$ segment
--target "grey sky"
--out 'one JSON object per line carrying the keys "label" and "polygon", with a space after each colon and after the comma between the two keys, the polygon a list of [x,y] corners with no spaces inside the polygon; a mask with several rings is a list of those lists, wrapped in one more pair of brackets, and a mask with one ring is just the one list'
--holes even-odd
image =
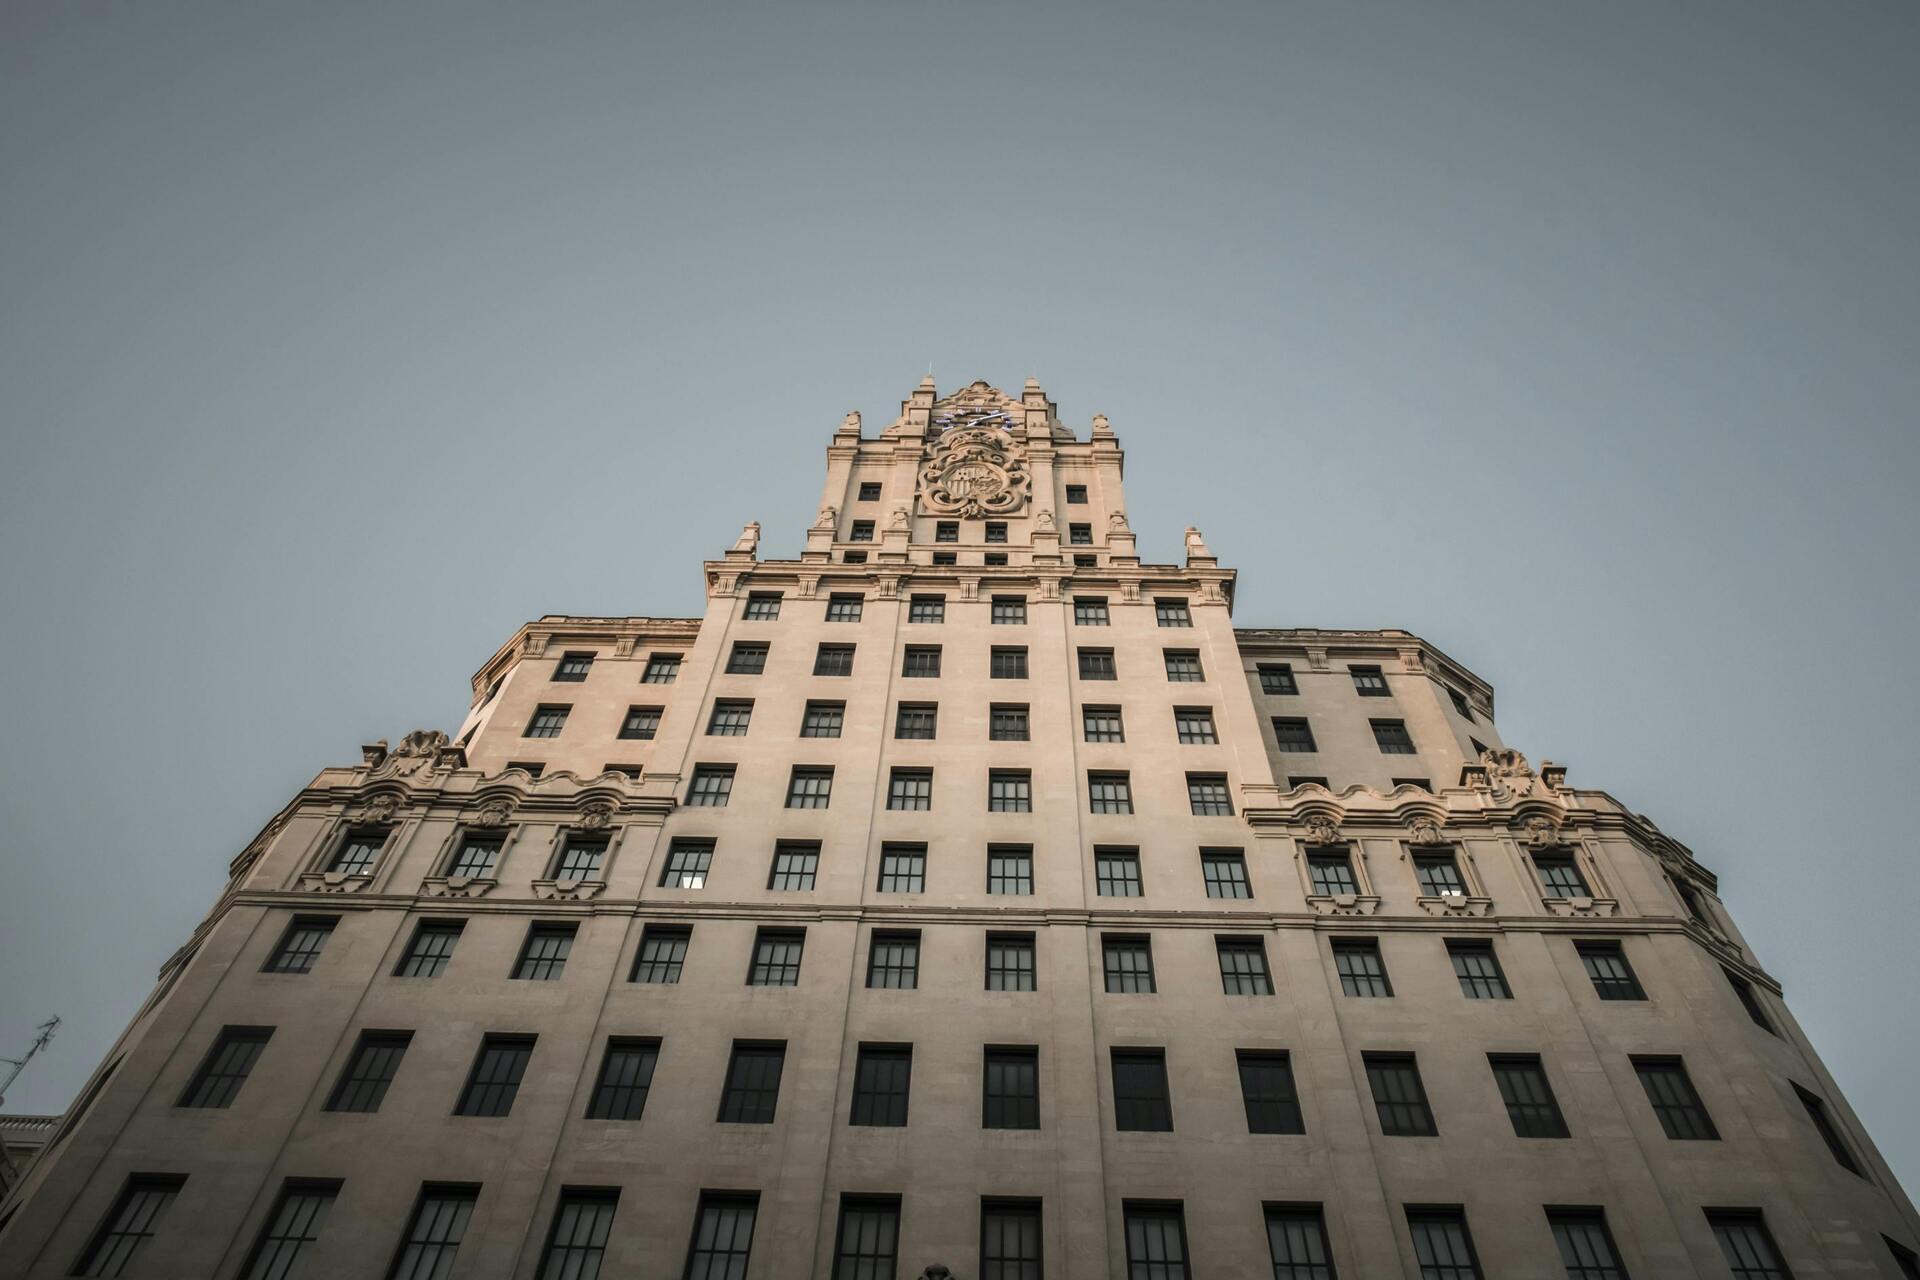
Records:
{"label": "grey sky", "polygon": [[49,1011],[67,1024],[7,1101],[17,1111],[61,1108],[220,888],[226,861],[319,766],[355,760],[360,742],[459,722],[470,674],[521,620],[546,612],[696,614],[702,560],[760,518],[774,554],[792,554],[814,509],[826,437],[849,407],[883,424],[931,361],[942,386],[1038,376],[1077,430],[1105,411],[1129,450],[1130,512],[1146,555],[1172,558],[1190,521],[1241,574],[1242,625],[1407,626],[1493,681],[1508,741],[1645,811],[1723,876],[1725,897],[1890,1160],[1920,1186],[1912,787],[1920,671],[1900,647],[1915,631],[1920,378],[1920,9],[1900,4],[839,5],[101,4],[14,0],[0,12],[0,690],[0,1055],[14,1056]]}

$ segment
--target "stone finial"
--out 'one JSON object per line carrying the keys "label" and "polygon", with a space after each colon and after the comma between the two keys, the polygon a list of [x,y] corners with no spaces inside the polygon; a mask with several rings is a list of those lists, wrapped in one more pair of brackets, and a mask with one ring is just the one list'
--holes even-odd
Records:
{"label": "stone finial", "polygon": [[814,528],[821,529],[829,529],[836,527],[838,516],[838,508],[831,504],[826,504],[821,507],[817,516]]}
{"label": "stone finial", "polygon": [[1212,555],[1205,542],[1202,534],[1196,527],[1188,526],[1185,531],[1185,543],[1187,559],[1190,563],[1197,559],[1213,559]]}
{"label": "stone finial", "polygon": [[1114,432],[1107,416],[1103,414],[1095,414],[1092,423],[1092,433],[1095,438],[1103,438],[1110,439],[1114,437]]}
{"label": "stone finial", "polygon": [[847,413],[835,434],[859,436],[862,428],[862,420],[860,412],[856,410]]}
{"label": "stone finial", "polygon": [[755,557],[761,536],[761,527],[758,521],[745,524],[741,534],[731,549],[732,553]]}

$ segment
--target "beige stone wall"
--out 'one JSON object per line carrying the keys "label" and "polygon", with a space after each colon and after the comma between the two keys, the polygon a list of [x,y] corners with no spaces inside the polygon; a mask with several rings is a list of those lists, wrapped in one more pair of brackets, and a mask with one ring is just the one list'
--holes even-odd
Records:
{"label": "beige stone wall", "polygon": [[[189,1178],[137,1274],[235,1276],[286,1177],[341,1178],[340,1197],[303,1276],[382,1275],[424,1181],[483,1183],[456,1275],[532,1277],[562,1187],[621,1189],[604,1275],[679,1275],[701,1189],[758,1191],[752,1276],[829,1275],[841,1194],[900,1195],[903,1277],[934,1261],[976,1276],[981,1196],[1042,1201],[1049,1276],[1125,1276],[1124,1201],[1181,1201],[1196,1276],[1267,1274],[1263,1203],[1321,1203],[1342,1275],[1417,1276],[1405,1205],[1462,1204],[1487,1276],[1562,1276],[1542,1205],[1600,1205],[1635,1277],[1725,1274],[1701,1206],[1761,1207],[1796,1276],[1894,1274],[1881,1235],[1913,1246],[1920,1223],[1687,850],[1604,794],[1502,753],[1489,687],[1407,632],[1236,631],[1231,580],[1196,535],[1182,564],[1142,563],[1122,522],[1119,445],[1102,420],[1085,440],[1064,431],[1036,386],[1003,409],[1019,431],[1032,494],[998,545],[973,516],[949,545],[915,494],[945,405],[923,386],[884,433],[835,435],[822,504],[837,509],[791,561],[746,546],[708,563],[709,607],[703,619],[549,618],[526,626],[481,670],[460,753],[432,742],[322,773],[236,862],[234,878],[12,1205],[0,1239],[0,1277],[66,1275],[130,1172],[179,1172]],[[1117,1132],[1107,1054],[1115,1045],[1164,1047],[1171,1081],[1172,1133]],[[734,1040],[784,1040],[788,1056],[774,1125],[716,1124],[726,1057]],[[1573,1134],[1565,1141],[1515,1138],[1486,1063],[1502,1051],[1540,1054]],[[537,1035],[532,1065],[509,1117],[449,1115],[484,1033]],[[412,1030],[407,1056],[378,1114],[345,1116],[320,1109],[360,1031]],[[1631,1068],[1634,1054],[1681,1054],[1722,1139],[1688,1144],[1664,1137]],[[1372,1050],[1416,1053],[1440,1136],[1383,1137],[1360,1062]],[[1234,1050],[1287,1050],[1307,1120],[1305,1135],[1248,1134]],[[911,1117],[903,1129],[849,1125],[855,1055],[862,1043],[913,1046]],[[661,1054],[643,1120],[582,1119],[609,1036],[659,1037]],[[223,1025],[275,1027],[254,1075],[224,1111],[173,1106]],[[980,1128],[983,1046],[1038,1049],[1041,1129]],[[1573,949],[1579,939],[1619,939],[1648,993],[1646,1002],[1600,1002]],[[460,836],[503,810],[508,841],[491,886],[448,886],[445,865]],[[1395,988],[1390,1000],[1344,997],[1328,949],[1340,937],[1376,938]],[[921,932],[919,988],[871,991],[863,979],[875,928]],[[983,990],[985,936],[999,929],[1036,935],[1037,991]],[[1515,998],[1466,1000],[1446,958],[1447,938],[1491,939]],[[1108,932],[1151,936],[1157,992],[1105,993],[1099,943]],[[806,929],[798,987],[745,985],[757,927]],[[1214,946],[1218,934],[1262,938],[1275,994],[1223,995]],[[428,918],[467,922],[446,973],[432,980],[393,976],[416,925]],[[549,983],[508,977],[532,922],[578,925],[564,976]],[[627,981],[648,923],[693,927],[682,982]],[[304,976],[260,971],[298,914],[339,918],[318,964]],[[558,842],[584,828],[612,836],[601,883],[557,889],[548,881]],[[1331,839],[1352,851],[1363,892],[1351,903],[1311,895],[1303,853]],[[1472,889],[1465,904],[1422,900],[1409,857],[1437,841],[1455,851]],[[324,865],[344,833],[372,819],[389,830],[371,876],[329,880]],[[925,893],[879,893],[879,850],[896,839],[928,845]],[[776,839],[819,841],[819,881],[808,893],[767,888]],[[1144,897],[1099,897],[1092,850],[1109,844],[1140,849]],[[986,893],[988,844],[1033,845],[1035,895]],[[1843,1172],[1805,1119],[1791,1082],[1826,1099],[1867,1176]],[[1547,847],[1577,856],[1593,901],[1546,900],[1531,857]],[[704,888],[663,888],[664,856],[676,836],[716,842]],[[1253,898],[1207,898],[1200,848],[1244,850]],[[895,766],[935,771],[929,812],[887,811],[886,779]],[[992,768],[1032,770],[1033,813],[987,812]],[[829,809],[782,807],[795,764],[834,768]],[[1135,813],[1089,813],[1088,770],[1128,771]],[[726,808],[684,805],[694,766],[737,767]],[[1227,774],[1235,813],[1194,817],[1187,773]],[[1089,702],[1123,707],[1125,743],[1085,743],[1079,713]],[[1274,751],[1271,716],[1307,715],[1320,748],[1312,757]],[[808,698],[846,701],[841,738],[797,737]],[[892,736],[900,701],[939,703],[935,741]],[[1366,724],[1378,715],[1405,719],[1419,753],[1384,757]],[[989,740],[994,702],[1029,705],[1031,741]],[[1172,709],[1210,707],[1220,743],[1180,745]],[[745,737],[705,733],[715,699],[754,701]],[[1085,483],[1092,550],[1067,546],[1066,485]],[[858,646],[851,678],[811,675],[820,642]],[[726,674],[726,656],[738,640],[770,643],[764,674]],[[1119,679],[1083,682],[1075,661],[1080,646],[1112,648]],[[1721,970],[1752,981],[1778,1036],[1752,1024]],[[906,645],[942,645],[938,679],[901,676]],[[1027,680],[990,679],[993,646],[1026,646]],[[630,705],[663,708],[652,741],[616,736]],[[1163,650],[1198,650],[1205,680],[1169,683]],[[536,707],[572,706],[558,738],[523,736]],[[1263,694],[1258,664],[1291,664],[1300,694]],[[1359,698],[1348,667],[1381,666],[1392,696]],[[1111,626],[1075,625],[1075,595],[1107,596]],[[912,595],[945,594],[943,623],[909,622]],[[1192,627],[1158,626],[1154,599],[1186,598]],[[1025,595],[1025,623],[993,624],[993,595]],[[641,683],[649,657],[682,654],[673,684]],[[750,593],[781,592],[778,620],[744,619]],[[865,597],[859,622],[826,620],[834,592]],[[567,652],[595,655],[584,682],[552,678]],[[1707,918],[1689,920],[1672,878],[1693,884]],[[887,543],[891,507],[910,503],[909,529]],[[1394,777],[1430,777],[1435,792],[1390,785]],[[1327,776],[1328,788],[1289,786],[1289,774]]]}

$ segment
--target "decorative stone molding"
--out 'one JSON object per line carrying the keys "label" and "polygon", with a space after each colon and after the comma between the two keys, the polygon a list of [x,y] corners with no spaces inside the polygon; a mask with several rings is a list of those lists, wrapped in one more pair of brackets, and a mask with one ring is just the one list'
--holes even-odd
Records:
{"label": "decorative stone molding", "polygon": [[398,747],[390,749],[384,739],[362,748],[364,762],[370,767],[373,778],[407,778],[432,768],[453,767],[442,763],[447,753],[460,750],[453,747],[446,733],[436,730],[415,730],[405,736]]}
{"label": "decorative stone molding", "polygon": [[1381,899],[1377,896],[1357,894],[1338,894],[1334,895],[1308,895],[1306,901],[1310,908],[1320,915],[1339,916],[1361,916],[1378,914]]}
{"label": "decorative stone molding", "polygon": [[1566,788],[1567,767],[1550,761],[1543,760],[1540,772],[1541,783],[1548,791],[1560,791]]}
{"label": "decorative stone molding", "polygon": [[584,901],[598,896],[606,887],[606,881],[569,879],[563,880],[536,879],[531,882],[531,888],[535,897],[543,900]]}
{"label": "decorative stone molding", "polygon": [[1024,450],[1011,433],[1012,422],[1004,406],[989,403],[984,393],[1006,399],[984,383],[978,383],[944,402],[952,408],[935,420],[943,429],[931,439],[920,475],[920,502],[930,514],[968,517],[1007,514],[1020,510],[1027,503],[1030,480]]}
{"label": "decorative stone molding", "polygon": [[342,872],[330,871],[305,873],[301,877],[301,887],[307,891],[337,893],[354,893],[366,889],[372,882],[371,875],[352,875]]}
{"label": "decorative stone molding", "polygon": [[469,825],[477,827],[492,828],[504,826],[514,813],[514,805],[512,801],[503,796],[495,796],[484,801],[468,821]]}
{"label": "decorative stone molding", "polygon": [[1325,801],[1309,800],[1301,806],[1295,816],[1297,822],[1306,842],[1315,845],[1325,845],[1337,843],[1341,840],[1340,828],[1344,815],[1339,807]]}
{"label": "decorative stone molding", "polygon": [[606,829],[610,824],[615,810],[612,804],[604,800],[594,800],[583,806],[575,823],[580,829],[594,831]]}
{"label": "decorative stone molding", "polygon": [[400,798],[390,792],[380,792],[360,801],[349,817],[355,825],[375,826],[391,824],[403,807]]}
{"label": "decorative stone molding", "polygon": [[1555,817],[1536,811],[1520,817],[1516,821],[1513,828],[1518,839],[1529,847],[1536,849],[1549,848],[1563,843],[1560,821]]}
{"label": "decorative stone molding", "polygon": [[543,656],[550,637],[543,633],[536,633],[530,632],[525,637],[523,643],[523,656],[534,658]]}
{"label": "decorative stone molding", "polygon": [[457,876],[431,877],[422,880],[421,894],[428,897],[473,899],[483,897],[499,886],[498,880],[493,878]]}
{"label": "decorative stone molding", "polygon": [[1416,898],[1416,904],[1423,911],[1432,916],[1453,918],[1468,917],[1483,917],[1491,914],[1492,900],[1488,898],[1456,894],[1446,894],[1438,896],[1424,896]]}
{"label": "decorative stone molding", "polygon": [[1616,899],[1575,896],[1564,898],[1543,898],[1542,902],[1549,914],[1564,918],[1600,919],[1613,917],[1618,914],[1619,905]]}
{"label": "decorative stone molding", "polygon": [[1482,753],[1481,759],[1488,785],[1496,802],[1509,803],[1525,798],[1534,792],[1536,781],[1535,774],[1522,753],[1512,749],[1490,749]]}

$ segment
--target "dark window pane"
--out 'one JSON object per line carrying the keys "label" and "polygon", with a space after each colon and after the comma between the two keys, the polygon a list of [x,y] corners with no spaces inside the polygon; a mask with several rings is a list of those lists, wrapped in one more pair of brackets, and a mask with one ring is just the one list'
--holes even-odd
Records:
{"label": "dark window pane", "polygon": [[1645,1000],[1645,995],[1619,944],[1612,942],[1584,942],[1576,944],[1577,952],[1599,998],[1606,1000]]}
{"label": "dark window pane", "polygon": [[1390,693],[1386,680],[1380,668],[1376,666],[1355,666],[1348,668],[1356,690],[1361,696],[1374,697],[1387,697]]}
{"label": "dark window pane", "polygon": [[863,597],[857,595],[835,594],[830,596],[824,620],[831,622],[856,622],[862,619],[863,607]]}
{"label": "dark window pane", "polygon": [[273,1033],[273,1027],[230,1027],[222,1030],[177,1105],[182,1107],[219,1109],[229,1106],[244,1084]]}
{"label": "dark window pane", "polygon": [[731,651],[726,669],[729,674],[759,675],[764,673],[770,646],[765,642],[736,642]]}
{"label": "dark window pane", "polygon": [[536,710],[523,734],[526,738],[558,738],[571,709],[570,705],[541,705]]}
{"label": "dark window pane", "polygon": [[1321,1211],[1318,1207],[1268,1208],[1265,1214],[1274,1280],[1335,1280],[1335,1271]]}
{"label": "dark window pane", "polygon": [[1392,989],[1377,943],[1371,940],[1335,940],[1331,945],[1343,992],[1353,997],[1392,997]]}
{"label": "dark window pane", "polygon": [[932,771],[923,769],[894,769],[890,776],[886,808],[890,810],[920,811],[931,810]]}
{"label": "dark window pane", "polygon": [[1203,850],[1201,856],[1202,871],[1207,897],[1217,899],[1250,899],[1252,895],[1244,856],[1239,850]]}
{"label": "dark window pane", "polygon": [[743,615],[745,620],[774,620],[778,618],[783,597],[778,593],[755,593],[749,595]]}
{"label": "dark window pane", "polygon": [[1258,673],[1263,693],[1271,695],[1297,695],[1298,689],[1290,664],[1259,664]]}
{"label": "dark window pane", "polygon": [[1192,620],[1187,600],[1182,599],[1156,598],[1155,603],[1156,624],[1162,627],[1191,628]]}
{"label": "dark window pane", "polygon": [[992,770],[989,774],[989,812],[1031,812],[1033,807],[1031,775],[1028,771]]}
{"label": "dark window pane", "polygon": [[327,1111],[369,1113],[378,1111],[386,1092],[397,1072],[411,1039],[411,1032],[363,1032],[325,1107]]}
{"label": "dark window pane", "polygon": [[734,766],[697,765],[694,770],[686,802],[689,807],[724,807],[728,804],[735,774]]}
{"label": "dark window pane", "polygon": [[1197,651],[1178,650],[1165,650],[1164,655],[1165,666],[1168,680],[1172,682],[1202,682],[1204,678],[1200,657]]}
{"label": "dark window pane", "polygon": [[1390,1136],[1434,1136],[1437,1131],[1414,1057],[1400,1054],[1363,1054],[1363,1060],[1383,1133]]}
{"label": "dark window pane", "polygon": [[1103,963],[1106,992],[1122,994],[1152,994],[1156,989],[1149,939],[1143,937],[1108,936],[1103,938]]}
{"label": "dark window pane", "polygon": [[1547,1216],[1567,1277],[1571,1280],[1628,1280],[1628,1273],[1620,1260],[1602,1211],[1587,1209],[1547,1209]]}
{"label": "dark window pane", "polygon": [[806,738],[837,738],[841,737],[844,715],[844,702],[809,701],[806,705],[799,737]]}
{"label": "dark window pane", "polygon": [[1092,626],[1105,626],[1111,624],[1107,601],[1104,597],[1075,597],[1073,603],[1074,619],[1075,625]]}
{"label": "dark window pane", "polygon": [[1634,1058],[1633,1064],[1653,1109],[1668,1137],[1677,1140],[1717,1140],[1719,1136],[1681,1061],[1676,1058]]}
{"label": "dark window pane", "polygon": [[327,867],[327,871],[348,875],[366,875],[370,874],[387,837],[386,831],[363,831],[347,833]]}
{"label": "dark window pane", "polygon": [[778,1092],[784,1059],[784,1045],[761,1045],[735,1043],[729,1065],[718,1120],[725,1123],[773,1123]]}
{"label": "dark window pane", "polygon": [[504,844],[502,836],[469,834],[464,837],[446,871],[448,878],[486,878],[492,875]]}
{"label": "dark window pane", "polygon": [[317,1241],[337,1195],[338,1185],[290,1182],[284,1188],[242,1275],[245,1280],[293,1280]]}
{"label": "dark window pane", "polygon": [[903,1047],[862,1046],[858,1052],[849,1124],[861,1126],[900,1127],[907,1125],[911,1069],[911,1049]]}
{"label": "dark window pane", "polygon": [[935,678],[941,674],[941,646],[926,646],[910,645],[905,648],[903,657],[902,676],[909,678]]}
{"label": "dark window pane", "polygon": [[1035,944],[1033,934],[989,934],[987,940],[986,989],[992,991],[1033,991],[1037,987],[1034,952]]}
{"label": "dark window pane", "polygon": [[897,707],[895,737],[904,740],[931,740],[936,737],[937,719],[937,704],[902,703]]}
{"label": "dark window pane", "polygon": [[501,1117],[509,1114],[534,1046],[534,1038],[528,1037],[486,1036],[454,1112],[459,1116]]}
{"label": "dark window pane", "polygon": [[980,1280],[1042,1280],[1043,1255],[1041,1206],[1035,1203],[986,1202],[981,1209],[982,1235]]}
{"label": "dark window pane", "polygon": [[564,840],[553,870],[553,880],[589,880],[599,878],[610,843],[606,838],[570,835]]}
{"label": "dark window pane", "polygon": [[1026,1047],[989,1047],[984,1052],[983,1103],[982,1127],[989,1129],[1036,1129],[1040,1128],[1037,1049]]}
{"label": "dark window pane", "polygon": [[1272,719],[1278,751],[1290,753],[1314,753],[1317,748],[1308,720],[1304,718],[1276,717]]}
{"label": "dark window pane", "polygon": [[1273,989],[1263,945],[1258,938],[1216,938],[1216,947],[1224,993],[1230,995],[1272,995]]}
{"label": "dark window pane", "polygon": [[1127,1244],[1128,1280],[1190,1280],[1183,1215],[1179,1206],[1148,1206],[1126,1203],[1123,1208]]}
{"label": "dark window pane", "polygon": [[1089,649],[1083,648],[1078,651],[1078,667],[1080,678],[1087,680],[1113,680],[1117,678],[1113,651],[1109,649]]}
{"label": "dark window pane", "polygon": [[988,846],[988,879],[987,890],[989,894],[1026,896],[1034,893],[1032,850],[1027,846]]}
{"label": "dark window pane", "polygon": [[1848,1171],[1858,1176],[1864,1175],[1823,1101],[1797,1084],[1790,1082],[1809,1119],[1836,1162]]}
{"label": "dark window pane", "polygon": [[757,1212],[757,1196],[702,1194],[685,1272],[685,1280],[744,1280],[750,1260],[750,1250]]}
{"label": "dark window pane", "polygon": [[450,1276],[478,1195],[477,1188],[428,1186],[421,1192],[389,1280],[446,1280]]}
{"label": "dark window pane", "polygon": [[919,932],[893,931],[872,933],[869,950],[869,963],[866,984],[868,988],[889,989],[915,989],[917,984],[920,938]]}
{"label": "dark window pane", "polygon": [[1174,714],[1177,740],[1183,744],[1210,744],[1219,742],[1211,709],[1198,707],[1175,707]]}
{"label": "dark window pane", "polygon": [[1133,814],[1129,774],[1123,773],[1090,772],[1088,776],[1090,811],[1097,814]]}
{"label": "dark window pane", "polygon": [[883,844],[881,872],[878,888],[880,892],[922,893],[925,886],[926,850],[924,845],[909,845]]}
{"label": "dark window pane", "polygon": [[298,917],[292,921],[264,967],[264,972],[302,974],[310,972],[320,955],[337,922],[335,918],[314,918]]}
{"label": "dark window pane", "polygon": [[1705,1212],[1731,1274],[1737,1280],[1792,1280],[1791,1274],[1781,1257],[1759,1210],[1709,1210]]}
{"label": "dark window pane", "polygon": [[842,1198],[832,1280],[892,1280],[896,1276],[900,1210],[898,1199],[848,1196]]}
{"label": "dark window pane", "polygon": [[642,683],[658,684],[672,683],[676,680],[681,661],[681,654],[655,653],[650,655],[642,676]]}
{"label": "dark window pane", "polygon": [[1265,1134],[1298,1134],[1306,1132],[1288,1055],[1283,1052],[1243,1051],[1237,1053],[1239,1073],[1249,1132]]}
{"label": "dark window pane", "polygon": [[1161,1050],[1130,1050],[1116,1049],[1111,1052],[1117,1129],[1121,1131],[1171,1131],[1173,1127],[1164,1054]]}
{"label": "dark window pane", "polygon": [[990,649],[990,679],[1028,679],[1028,652],[1025,647],[995,646]]}
{"label": "dark window pane", "polygon": [[781,841],[776,844],[774,857],[769,879],[769,888],[778,891],[808,891],[815,888],[819,857],[819,846],[815,844],[789,841]]}
{"label": "dark window pane", "polygon": [[1471,999],[1510,999],[1511,994],[1490,942],[1474,940],[1450,940],[1447,944],[1450,960],[1463,994]]}
{"label": "dark window pane", "polygon": [[1013,741],[1026,741],[1030,738],[1028,708],[1024,705],[1008,705],[996,704],[991,709],[990,740]]}
{"label": "dark window pane", "polygon": [[662,708],[634,706],[629,708],[627,715],[619,734],[621,739],[632,739],[647,740],[655,737],[661,721]]}
{"label": "dark window pane", "polygon": [[418,927],[396,971],[396,977],[437,977],[443,972],[463,931],[464,921],[424,921]]}
{"label": "dark window pane", "polygon": [[1322,896],[1358,893],[1358,885],[1353,873],[1350,857],[1345,851],[1309,854],[1308,859],[1309,876],[1313,894]]}
{"label": "dark window pane", "polygon": [[641,1120],[658,1057],[658,1040],[609,1039],[603,1058],[601,1069],[586,1115],[587,1119]]}
{"label": "dark window pane", "polygon": [[752,700],[720,699],[714,703],[707,730],[708,736],[745,736],[749,730],[753,707]]}
{"label": "dark window pane", "polygon": [[1457,1209],[1418,1209],[1409,1207],[1406,1212],[1422,1280],[1480,1280],[1481,1273],[1463,1212]]}
{"label": "dark window pane", "polygon": [[618,1191],[563,1190],[557,1204],[551,1230],[541,1258],[537,1280],[598,1280],[618,1200]]}
{"label": "dark window pane", "polygon": [[1376,743],[1383,754],[1409,755],[1415,754],[1415,747],[1403,721],[1397,720],[1371,720],[1371,725]]}
{"label": "dark window pane", "polygon": [[1015,625],[1024,624],[1027,620],[1027,603],[1024,597],[995,596],[991,603],[990,621],[994,624],[1003,625]]}
{"label": "dark window pane", "polygon": [[1124,729],[1121,708],[1088,706],[1083,708],[1083,727],[1085,740],[1089,742],[1124,742]]}
{"label": "dark window pane", "polygon": [[1436,854],[1416,854],[1413,859],[1421,894],[1432,897],[1452,895],[1466,896],[1466,885],[1459,871],[1454,855],[1448,852]]}
{"label": "dark window pane", "polygon": [[712,840],[680,838],[674,840],[670,845],[661,882],[662,887],[692,889],[703,888],[711,866],[715,845]]}
{"label": "dark window pane", "polygon": [[649,925],[645,928],[631,979],[637,982],[679,983],[690,942],[691,928],[685,926]]}
{"label": "dark window pane", "polygon": [[135,1174],[129,1179],[73,1274],[90,1277],[117,1277],[125,1274],[157,1232],[163,1218],[186,1180],[184,1176]]}
{"label": "dark window pane", "polygon": [[813,675],[843,677],[852,675],[855,647],[850,645],[821,644],[817,651]]}
{"label": "dark window pane", "polygon": [[1558,899],[1591,896],[1591,892],[1572,855],[1539,854],[1534,857],[1545,897]]}
{"label": "dark window pane", "polygon": [[763,928],[757,932],[753,959],[748,978],[748,985],[771,986],[797,986],[805,940],[805,930],[780,930]]}
{"label": "dark window pane", "polygon": [[1234,812],[1228,782],[1224,775],[1212,774],[1187,774],[1187,783],[1191,812],[1197,816],[1231,816]]}
{"label": "dark window pane", "polygon": [[1096,849],[1096,887],[1098,896],[1115,897],[1139,897],[1143,895],[1138,853],[1130,850]]}
{"label": "dark window pane", "polygon": [[788,809],[824,809],[830,807],[833,773],[832,768],[812,767],[795,767],[791,775],[786,804]]}
{"label": "dark window pane", "polygon": [[1529,1055],[1489,1055],[1489,1062],[1516,1136],[1527,1138],[1567,1138],[1569,1133],[1540,1059]]}

